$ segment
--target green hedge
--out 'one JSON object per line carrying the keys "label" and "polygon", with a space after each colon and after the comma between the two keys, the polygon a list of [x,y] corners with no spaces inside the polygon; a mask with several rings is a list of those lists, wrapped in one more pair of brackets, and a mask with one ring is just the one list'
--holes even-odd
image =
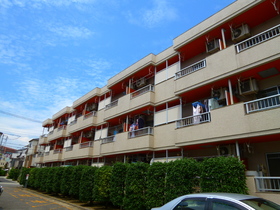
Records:
{"label": "green hedge", "polygon": [[138,163],[133,163],[129,165],[127,170],[125,183],[125,194],[123,203],[124,209],[129,210],[138,210],[145,209],[145,201],[146,183],[147,173],[149,165],[146,163],[140,162],[136,162]]}
{"label": "green hedge", "polygon": [[241,161],[234,157],[217,157],[213,158],[207,159],[202,162],[201,181],[201,191],[206,192],[226,192],[246,194],[249,192],[246,185],[245,166]]}
{"label": "green hedge", "polygon": [[166,181],[167,163],[155,162],[148,169],[147,178],[147,182],[146,201],[146,205],[149,209],[150,208],[157,206],[162,206],[166,201],[165,202]]}
{"label": "green hedge", "polygon": [[110,199],[114,206],[123,207],[123,199],[125,195],[125,181],[127,170],[128,164],[119,162],[118,162],[114,164],[112,168],[112,174],[110,184]]}
{"label": "green hedge", "polygon": [[63,176],[64,170],[66,168],[62,167],[57,167],[53,168],[55,169],[53,173],[53,179],[52,188],[52,192],[55,194],[59,194],[61,191],[61,181]]}
{"label": "green hedge", "polygon": [[108,166],[104,166],[99,168],[95,171],[94,185],[93,190],[93,200],[97,201],[104,202],[108,203],[110,200],[110,182],[112,171],[112,167]]}
{"label": "green hedge", "polygon": [[65,167],[65,168],[62,175],[61,183],[60,187],[60,191],[63,195],[68,196],[69,194],[69,192],[71,188],[71,183],[72,179],[71,181],[72,171],[73,171],[75,166],[67,166],[69,167]]}
{"label": "green hedge", "polygon": [[85,202],[89,201],[91,204],[93,201],[93,190],[94,182],[95,172],[97,169],[97,167],[93,167],[89,166],[87,167],[86,167],[82,170],[82,174],[81,179],[82,180],[80,184],[79,195],[79,200]]}
{"label": "green hedge", "polygon": [[[22,169],[19,179],[20,184],[24,185],[26,174],[29,173],[28,186],[32,188],[50,193],[60,194],[77,198],[81,201],[86,202],[91,202],[95,201],[109,203],[126,210],[144,210],[159,206],[179,196],[192,193],[196,190],[203,192],[227,192],[247,194],[245,167],[241,161],[233,157],[217,157],[206,159],[201,162],[191,159],[186,159],[178,160],[167,163],[154,163],[150,165],[146,163],[139,162],[130,164],[116,163],[112,166],[103,166],[99,168],[88,166],[73,166],[65,167],[43,168]],[[17,171],[11,169],[10,176],[17,176]]]}
{"label": "green hedge", "polygon": [[10,170],[7,177],[9,179],[11,179],[15,181],[16,179],[17,181],[20,174],[20,169],[17,169],[13,168],[11,169]]}

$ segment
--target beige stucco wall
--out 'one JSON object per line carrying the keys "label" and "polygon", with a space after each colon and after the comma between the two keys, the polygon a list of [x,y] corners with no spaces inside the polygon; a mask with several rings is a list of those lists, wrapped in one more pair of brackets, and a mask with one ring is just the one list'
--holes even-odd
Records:
{"label": "beige stucco wall", "polygon": [[148,105],[152,105],[154,104],[154,100],[155,94],[153,91],[150,91],[133,98],[132,99],[130,94],[128,94],[118,99],[118,103],[117,106],[115,106],[104,111],[104,119],[107,120],[115,117],[120,116],[124,114]]}
{"label": "beige stucco wall", "polygon": [[175,126],[175,122],[164,125],[159,125],[161,126],[154,127],[154,146],[155,150],[161,150],[175,148],[179,148],[175,146],[176,131]]}
{"label": "beige stucco wall", "polygon": [[178,97],[174,95],[175,87],[174,78],[170,78],[170,79],[164,81],[156,85],[155,86],[155,103],[157,104],[161,104],[165,102],[171,101],[173,99],[179,98]]}
{"label": "beige stucco wall", "polygon": [[143,151],[150,150],[153,148],[153,142],[154,136],[152,135],[146,135],[133,138],[128,138],[128,132],[124,132],[116,135],[115,141],[110,143],[102,144],[100,146],[100,154],[102,155],[115,154],[126,153]]}
{"label": "beige stucco wall", "polygon": [[199,24],[190,29],[174,39],[173,41],[173,45],[175,49],[177,49],[187,43],[208,32],[212,30],[219,25],[223,24],[231,19],[235,16],[237,16],[248,8],[261,2],[263,0],[248,0],[244,1],[238,0],[223,9],[217,13],[213,15]]}
{"label": "beige stucco wall", "polygon": [[91,158],[93,154],[93,150],[94,151],[92,147],[80,148],[80,144],[75,144],[74,146],[73,144],[73,149],[70,151],[66,151],[66,149],[63,149],[63,158],[62,156],[63,161],[71,160],[72,159],[87,158]]}
{"label": "beige stucco wall", "polygon": [[234,74],[239,73],[254,66],[259,65],[264,63],[275,59],[280,58],[280,54],[278,46],[280,42],[280,36],[279,36],[272,39],[261,44],[255,46],[242,52],[237,54],[236,51],[235,46],[233,45],[212,55],[206,57],[206,67],[191,74],[180,78],[175,81],[175,94],[179,94],[218,80],[219,79],[225,78]]}
{"label": "beige stucco wall", "polygon": [[245,115],[243,103],[239,103],[233,105],[220,108],[211,111],[211,122],[207,123],[200,124],[177,129],[176,136],[176,146],[190,145],[199,143],[203,143],[236,139],[255,136],[264,135],[274,134],[279,132],[280,124],[275,122],[279,121],[280,112],[279,108],[263,111],[258,112],[247,115]]}
{"label": "beige stucco wall", "polygon": [[262,198],[270,200],[278,204],[280,204],[280,193],[274,192],[257,192],[256,190],[254,178],[253,176],[248,176],[246,182],[247,186],[249,190],[249,195],[257,196]]}

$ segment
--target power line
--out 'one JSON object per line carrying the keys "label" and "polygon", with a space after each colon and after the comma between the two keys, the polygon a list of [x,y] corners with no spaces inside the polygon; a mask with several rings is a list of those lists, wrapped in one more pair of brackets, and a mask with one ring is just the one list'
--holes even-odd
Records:
{"label": "power line", "polygon": [[0,110],[1,113],[15,117],[23,119],[34,122],[42,124],[42,122],[40,121],[29,118],[14,114]]}

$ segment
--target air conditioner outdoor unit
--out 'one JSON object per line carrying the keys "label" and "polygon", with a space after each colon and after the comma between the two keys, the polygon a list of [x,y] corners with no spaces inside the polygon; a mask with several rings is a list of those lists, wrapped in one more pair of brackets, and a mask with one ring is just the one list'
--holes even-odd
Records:
{"label": "air conditioner outdoor unit", "polygon": [[229,155],[230,153],[230,148],[226,146],[220,146],[219,149],[219,155]]}
{"label": "air conditioner outdoor unit", "polygon": [[256,80],[252,78],[249,78],[249,79],[242,81],[238,81],[239,94],[242,95],[247,95],[251,94],[256,93],[258,92],[258,88]]}
{"label": "air conditioner outdoor unit", "polygon": [[248,25],[247,24],[243,24],[239,27],[234,29],[233,28],[231,32],[232,38],[232,39],[234,42],[238,42],[247,38],[250,36],[250,30]]}
{"label": "air conditioner outdoor unit", "polygon": [[97,104],[95,103],[91,103],[93,104],[89,104],[86,109],[88,111],[95,111],[97,108]]}
{"label": "air conditioner outdoor unit", "polygon": [[146,85],[146,80],[143,76],[143,78],[137,80],[136,83],[136,87],[139,88],[140,88]]}
{"label": "air conditioner outdoor unit", "polygon": [[206,42],[206,49],[207,53],[214,53],[220,50],[220,39],[214,39],[208,42]]}
{"label": "air conditioner outdoor unit", "polygon": [[85,132],[83,136],[86,138],[91,138],[92,136],[92,132],[87,132],[86,134]]}
{"label": "air conditioner outdoor unit", "polygon": [[221,89],[216,89],[214,90],[213,88],[211,96],[217,100],[222,100],[226,98],[226,93],[225,95],[226,88],[219,88]]}

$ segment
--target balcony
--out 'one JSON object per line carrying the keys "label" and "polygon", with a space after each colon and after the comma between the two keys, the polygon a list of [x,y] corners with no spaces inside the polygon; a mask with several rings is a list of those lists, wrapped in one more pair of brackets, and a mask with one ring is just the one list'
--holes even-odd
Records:
{"label": "balcony", "polygon": [[153,149],[153,141],[154,137],[155,136],[151,135],[153,129],[150,127],[146,127],[148,128],[141,129],[134,131],[134,137],[132,132],[127,132],[116,134],[113,139],[111,137],[106,140],[100,147],[100,155],[108,155],[125,153],[130,152],[137,152],[142,151],[149,150]]}
{"label": "balcony", "polygon": [[93,142],[91,141],[87,142],[86,142],[79,144],[75,144],[71,146],[71,150],[68,148],[64,148],[63,151],[63,161],[65,161],[73,159],[90,158],[94,157],[93,156]]}
{"label": "balcony", "polygon": [[204,59],[200,61],[193,64],[189,66],[184,68],[178,72],[176,72],[175,77],[177,79],[184,76],[188,75],[194,72],[204,68],[206,67],[206,59]]}
{"label": "balcony", "polygon": [[280,107],[280,94],[272,96],[271,96],[255,100],[244,103],[246,112],[246,114],[249,114],[255,112],[266,110],[274,108]]}
{"label": "balcony", "polygon": [[33,147],[28,148],[26,156],[27,154],[27,156],[30,155],[34,155],[36,151],[36,146],[31,146]]}
{"label": "balcony", "polygon": [[194,125],[202,123],[209,122],[211,121],[210,114],[209,112],[205,112],[207,113],[203,113],[198,115],[186,117],[176,121],[176,128],[179,128],[187,126]]}
{"label": "balcony", "polygon": [[68,125],[68,132],[71,133],[75,132],[94,125],[96,122],[96,118],[97,114],[96,110],[85,115],[83,115],[79,117],[74,121]]}
{"label": "balcony", "polygon": [[35,158],[34,159],[34,163],[38,164],[43,163],[44,157],[42,154],[37,154]]}
{"label": "balcony", "polygon": [[154,86],[150,85],[148,85],[130,94],[128,94],[111,103],[106,106],[106,109],[104,113],[104,120],[107,120],[121,115],[132,111],[133,110],[149,105],[154,103],[154,91],[153,93]]}
{"label": "balcony", "polygon": [[48,141],[49,141],[59,138],[68,136],[67,135],[67,128],[66,130],[67,126],[65,125],[62,126],[53,130],[53,132],[50,132],[48,135]]}
{"label": "balcony", "polygon": [[46,134],[42,135],[39,137],[39,145],[43,144],[47,144],[48,143],[47,138],[48,135]]}
{"label": "balcony", "polygon": [[239,53],[250,48],[262,43],[271,39],[277,36],[280,36],[280,24],[276,26],[259,34],[252,37],[241,42],[236,45],[236,49],[237,53]]}
{"label": "balcony", "polygon": [[264,135],[270,135],[274,134],[279,133],[279,124],[275,123],[279,121],[280,112],[279,108],[270,109],[266,109],[265,111],[256,112],[253,114],[245,114],[244,103],[238,103],[233,105],[215,109],[211,111],[211,123],[203,123],[191,126],[182,127],[176,131],[176,136],[177,134],[175,145],[180,146],[196,144],[201,143],[208,143],[212,141],[223,141],[235,139],[247,138],[259,136]]}
{"label": "balcony", "polygon": [[50,152],[46,152],[44,156],[43,162],[45,163],[48,162],[52,162],[61,161],[62,159],[62,150],[60,149],[58,150],[51,150]]}
{"label": "balcony", "polygon": [[280,192],[280,177],[254,177],[258,193],[259,192]]}
{"label": "balcony", "polygon": [[152,135],[153,133],[153,127],[145,127],[145,128],[134,130],[136,131],[129,131],[128,134],[128,139],[134,138],[145,135]]}
{"label": "balcony", "polygon": [[111,103],[106,105],[105,108],[106,110],[116,106],[118,105],[118,100],[116,100],[112,102]]}
{"label": "balcony", "polygon": [[[178,95],[194,89],[216,81],[242,72],[245,68],[249,66],[253,68],[256,66],[261,65],[265,62],[269,62],[279,57],[279,50],[280,36],[278,35],[266,40],[255,45],[252,45],[248,48],[238,53],[236,51],[236,46],[232,45],[218,52],[207,57],[206,60],[207,66],[197,71],[197,70],[185,76],[179,77],[175,80],[175,94]],[[260,34],[253,37],[251,39],[255,37],[261,36],[262,32]],[[250,39],[246,40],[249,41]]]}

